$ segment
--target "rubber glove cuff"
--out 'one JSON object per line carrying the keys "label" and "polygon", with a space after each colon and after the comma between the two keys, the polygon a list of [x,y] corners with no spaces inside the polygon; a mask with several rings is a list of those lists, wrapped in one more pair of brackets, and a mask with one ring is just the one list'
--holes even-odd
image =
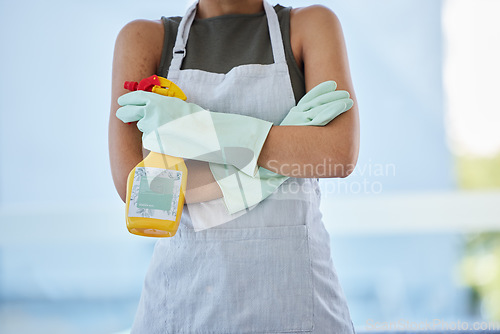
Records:
{"label": "rubber glove cuff", "polygon": [[233,214],[257,204],[271,195],[282,183],[286,181],[289,177],[274,173],[262,167],[258,167],[258,172],[255,178],[251,178],[243,174],[233,166],[227,165],[214,164],[210,163],[209,165],[212,173],[220,188],[223,194],[224,203],[229,214]]}
{"label": "rubber glove cuff", "polygon": [[212,112],[203,110],[171,121],[158,127],[155,131],[143,135],[143,146],[149,150],[173,156],[215,163],[232,165],[250,177],[256,177],[259,168],[257,162],[269,132],[273,124],[267,121],[243,115]]}

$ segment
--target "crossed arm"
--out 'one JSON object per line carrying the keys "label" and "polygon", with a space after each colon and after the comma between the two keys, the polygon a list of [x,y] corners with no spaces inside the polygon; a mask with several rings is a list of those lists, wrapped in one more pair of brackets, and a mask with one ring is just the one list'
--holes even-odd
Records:
{"label": "crossed arm", "polygon": [[[260,153],[258,165],[285,176],[322,178],[347,177],[356,164],[359,150],[359,120],[357,103],[352,83],[342,29],[339,21],[335,14],[325,7],[316,5],[302,8],[293,9],[291,13],[290,31],[292,47],[296,61],[304,70],[306,91],[327,80],[336,80],[339,90],[348,90],[355,105],[323,127],[309,126],[273,126]],[[156,73],[161,55],[163,40],[163,27],[161,21],[136,20],[126,25],[120,32],[116,40],[113,62],[111,111],[109,125],[109,146],[111,169],[115,186],[121,198],[125,203],[127,175],[148,154],[142,147],[142,133],[133,125],[124,123],[115,116],[118,108],[117,98],[127,92],[123,87],[123,81],[139,81],[143,78]],[[187,203],[207,201],[222,197],[222,193],[209,168],[208,163],[194,160],[186,160],[188,171],[188,180],[186,198]]]}

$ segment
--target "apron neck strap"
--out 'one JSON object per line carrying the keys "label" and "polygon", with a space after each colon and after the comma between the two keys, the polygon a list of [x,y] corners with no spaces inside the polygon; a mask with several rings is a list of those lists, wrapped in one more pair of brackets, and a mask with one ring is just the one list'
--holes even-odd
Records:
{"label": "apron neck strap", "polygon": [[[198,2],[198,0],[196,0],[188,9],[186,13],[181,20],[179,25],[175,43],[173,50],[173,56],[169,71],[176,71],[180,70],[184,58],[186,54],[186,46],[191,26],[195,18]],[[274,61],[277,64],[286,64],[286,60],[280,27],[278,17],[273,7],[265,0],[262,1],[267,19]]]}
{"label": "apron neck strap", "polygon": [[265,0],[263,2],[263,3],[267,18],[268,25],[274,61],[277,64],[286,64],[286,60],[283,41],[279,22],[278,17],[274,8]]}

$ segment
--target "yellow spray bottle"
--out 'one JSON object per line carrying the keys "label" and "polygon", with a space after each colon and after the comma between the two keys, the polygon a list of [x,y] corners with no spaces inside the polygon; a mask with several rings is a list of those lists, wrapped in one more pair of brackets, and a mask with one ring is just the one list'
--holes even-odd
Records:
{"label": "yellow spray bottle", "polygon": [[[129,232],[137,235],[153,237],[171,237],[176,234],[181,217],[185,199],[185,194],[187,183],[187,168],[182,158],[170,156],[155,152],[150,152],[147,157],[131,170],[128,176],[127,183],[126,208],[126,221]],[[130,90],[145,90],[168,96],[177,97],[186,101],[186,96],[178,86],[164,78],[155,75],[144,79],[140,83],[134,82],[125,82],[124,87]]]}

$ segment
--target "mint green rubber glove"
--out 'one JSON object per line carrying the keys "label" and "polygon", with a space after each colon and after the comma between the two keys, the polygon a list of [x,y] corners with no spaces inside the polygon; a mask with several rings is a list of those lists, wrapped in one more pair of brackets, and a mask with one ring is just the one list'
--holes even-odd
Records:
{"label": "mint green rubber glove", "polygon": [[172,156],[223,164],[232,165],[250,177],[254,177],[258,171],[257,161],[262,147],[273,124],[267,121],[243,115],[213,112],[206,110],[195,104],[186,102],[177,98],[169,97],[146,91],[135,91],[123,95],[118,98],[118,102],[122,107],[117,110],[116,116],[124,122],[138,121],[137,126],[143,133],[143,146],[148,150]]}
{"label": "mint green rubber glove", "polygon": [[337,85],[335,81],[326,81],[316,86],[303,96],[296,106],[291,109],[280,125],[290,125],[301,126],[308,125],[323,126],[327,124],[333,119],[342,113],[350,109],[353,105],[353,101],[346,90],[336,91]]}
{"label": "mint green rubber glove", "polygon": [[[257,204],[272,194],[282,183],[286,181],[289,177],[278,174],[259,166],[257,177],[253,178],[249,177],[232,166],[210,163],[210,169],[223,194],[223,199],[229,214],[233,214],[239,211]],[[335,91],[337,84],[333,81],[326,81],[311,89],[299,102],[296,107],[293,107],[280,125],[309,125],[324,126],[340,114],[348,110],[353,106],[353,102],[347,91]]]}

